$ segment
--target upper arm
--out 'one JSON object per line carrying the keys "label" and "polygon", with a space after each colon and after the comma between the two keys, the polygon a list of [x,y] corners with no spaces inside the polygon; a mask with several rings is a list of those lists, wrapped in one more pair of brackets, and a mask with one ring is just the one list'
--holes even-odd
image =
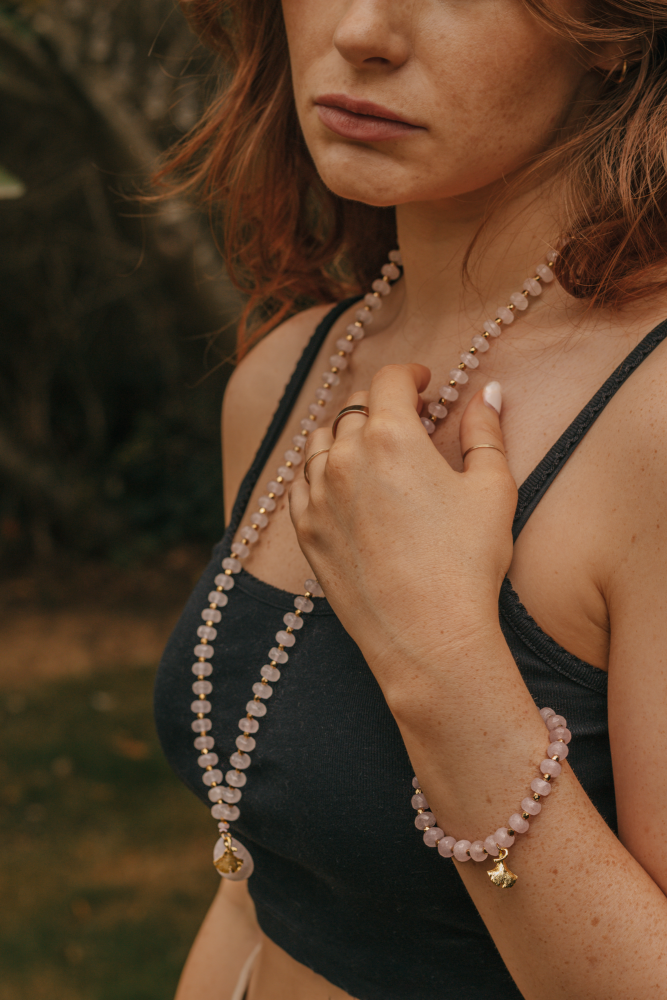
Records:
{"label": "upper arm", "polygon": [[620,836],[625,846],[667,894],[667,857],[663,849],[663,832],[667,826],[667,768],[664,761],[667,748],[667,394],[664,377],[640,401],[631,416],[627,442],[621,447],[624,503],[618,507],[617,536],[621,543],[614,559],[608,598],[611,632],[608,699],[609,723]]}
{"label": "upper arm", "polygon": [[279,326],[255,346],[236,368],[227,386],[223,402],[222,422],[223,470],[225,509],[226,520],[229,521],[233,504],[241,482],[264,436],[288,381],[302,352],[318,324],[330,307],[318,306],[298,314]]}

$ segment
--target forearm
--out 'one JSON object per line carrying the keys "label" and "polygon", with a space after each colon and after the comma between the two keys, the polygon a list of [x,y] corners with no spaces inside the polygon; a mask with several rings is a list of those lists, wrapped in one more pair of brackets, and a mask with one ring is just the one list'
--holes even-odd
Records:
{"label": "forearm", "polygon": [[200,1000],[204,996],[212,1000],[230,1000],[244,964],[255,947],[259,943],[261,935],[256,921],[253,904],[247,890],[247,883],[222,882],[194,942],[182,973],[175,1000]]}
{"label": "forearm", "polygon": [[[638,997],[664,996],[664,936],[667,929],[667,901],[659,888],[607,827],[566,763],[540,813],[510,851],[509,864],[520,879],[510,891],[496,888],[485,875],[491,864],[442,860],[455,865],[525,1000],[544,1000],[545,996],[582,1000],[634,1000]],[[499,630],[492,629],[473,644],[451,645],[439,666],[432,655],[404,663],[403,683],[384,691],[432,810],[446,834],[458,839],[481,840],[507,822],[538,773],[546,746],[546,728]]]}

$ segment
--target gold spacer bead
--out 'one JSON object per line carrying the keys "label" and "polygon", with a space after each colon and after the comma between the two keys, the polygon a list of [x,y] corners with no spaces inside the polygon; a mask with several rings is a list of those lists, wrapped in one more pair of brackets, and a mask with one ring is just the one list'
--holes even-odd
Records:
{"label": "gold spacer bead", "polygon": [[277,478],[276,476],[276,482],[280,483],[284,482],[284,480],[282,476],[278,476]]}
{"label": "gold spacer bead", "polygon": [[285,462],[285,464],[287,468],[291,468],[293,467],[293,463],[289,460]]}
{"label": "gold spacer bead", "polygon": [[523,296],[527,298],[528,298],[529,294],[530,294],[528,290],[523,290],[521,294],[525,295]]}
{"label": "gold spacer bead", "polygon": [[203,638],[200,640],[201,644],[205,644],[204,645],[208,644],[208,640],[205,638]]}
{"label": "gold spacer bead", "polygon": [[330,370],[332,373],[333,374],[338,374],[339,370],[338,367],[334,366],[332,366]]}
{"label": "gold spacer bead", "polygon": [[258,701],[260,700],[259,695],[254,695],[253,701]]}
{"label": "gold spacer bead", "polygon": [[204,679],[204,675],[198,675],[198,680],[202,680]]}
{"label": "gold spacer bead", "polygon": [[465,370],[466,368],[466,367],[465,363],[461,362],[457,367],[461,370]]}
{"label": "gold spacer bead", "polygon": [[425,810],[423,808],[419,808],[417,811],[417,814],[422,814]]}
{"label": "gold spacer bead", "polygon": [[259,524],[253,523],[251,524],[251,528],[255,530],[259,530],[260,528]]}
{"label": "gold spacer bead", "polygon": [[284,645],[282,644],[281,643],[278,647],[279,650],[282,651],[284,650]]}
{"label": "gold spacer bead", "polygon": [[241,541],[241,543],[249,547],[249,543],[247,539],[246,538],[242,538]]}
{"label": "gold spacer bead", "polygon": [[267,512],[266,509],[267,508],[260,507],[259,509],[259,513],[264,514]]}
{"label": "gold spacer bead", "polygon": [[304,595],[306,598],[310,598],[312,596],[311,592],[306,591]]}
{"label": "gold spacer bead", "polygon": [[531,818],[529,814],[525,812],[523,814],[522,812],[522,817],[527,820]]}
{"label": "gold spacer bead", "polygon": [[206,660],[206,658],[204,657],[199,657],[198,660],[200,662],[205,662]]}
{"label": "gold spacer bead", "polygon": [[212,627],[213,625],[213,621],[211,620],[209,621],[207,621],[206,624],[208,627]]}
{"label": "gold spacer bead", "polygon": [[294,631],[292,627],[290,626],[289,626],[284,630],[288,633],[292,633]]}
{"label": "gold spacer bead", "polygon": [[516,832],[513,829],[509,828],[508,827],[508,831],[507,831],[509,836],[514,836]]}
{"label": "gold spacer bead", "polygon": [[516,310],[516,306],[512,303],[509,303],[506,308],[511,311],[515,311]]}
{"label": "gold spacer bead", "polygon": [[340,357],[346,357],[346,352],[344,351],[341,351],[337,352]]}
{"label": "gold spacer bead", "polygon": [[536,793],[534,793],[533,797],[535,801],[539,801],[540,799],[540,795]]}
{"label": "gold spacer bead", "polygon": [[387,283],[391,282],[390,281],[389,277],[385,275],[383,275],[381,279]]}
{"label": "gold spacer bead", "polygon": [[540,276],[539,275],[535,275],[533,279],[534,280],[538,282],[539,282],[542,280]]}
{"label": "gold spacer bead", "polygon": [[457,384],[456,380],[451,380],[450,379],[449,384],[451,387],[455,387]]}
{"label": "gold spacer bead", "polygon": [[331,384],[327,382],[326,382],[324,383],[323,384],[323,388],[326,390],[331,388]]}
{"label": "gold spacer bead", "polygon": [[475,354],[476,354],[478,350],[477,347],[473,346],[472,345],[469,349],[469,353],[474,355]]}
{"label": "gold spacer bead", "polygon": [[353,337],[351,334],[347,334],[345,338],[348,342],[352,342],[354,338]]}
{"label": "gold spacer bead", "polygon": [[559,759],[558,755],[554,755],[551,759],[554,761],[559,762],[560,758]]}
{"label": "gold spacer bead", "polygon": [[225,572],[225,575],[232,575],[232,571],[229,569],[227,569],[223,572]]}
{"label": "gold spacer bead", "polygon": [[498,318],[497,318],[493,321],[499,326],[501,326],[503,322],[502,319]]}
{"label": "gold spacer bead", "polygon": [[301,451],[301,446],[295,444],[293,450],[297,452],[297,453]]}
{"label": "gold spacer bead", "polygon": [[553,269],[554,265],[554,261],[550,261],[546,263],[548,267]]}
{"label": "gold spacer bead", "polygon": [[481,335],[482,336],[487,339],[489,339],[490,335],[488,332],[489,331],[483,331]]}
{"label": "gold spacer bead", "polygon": [[245,732],[244,731],[243,736],[248,737],[251,735],[249,732]]}
{"label": "gold spacer bead", "polygon": [[201,719],[204,718],[204,713],[197,713],[197,718]]}
{"label": "gold spacer bead", "polygon": [[203,694],[199,694],[198,697],[200,700],[204,700],[206,696]]}
{"label": "gold spacer bead", "polygon": [[205,770],[209,771],[212,770],[212,765],[207,765],[205,769]]}
{"label": "gold spacer bead", "polygon": [[277,666],[277,661],[271,660],[269,665],[273,667]]}
{"label": "gold spacer bead", "polygon": [[543,779],[546,781],[550,781],[551,779],[551,775],[546,773],[543,774]]}
{"label": "gold spacer bead", "polygon": [[[443,397],[442,396],[439,400],[439,402],[443,405],[447,405],[449,401],[448,401]],[[451,403],[448,404],[451,405]]]}
{"label": "gold spacer bead", "polygon": [[211,782],[211,787],[217,787],[217,783],[215,782]]}
{"label": "gold spacer bead", "polygon": [[317,400],[317,405],[323,407],[326,405],[325,401],[321,400]]}
{"label": "gold spacer bead", "polygon": [[298,616],[302,615],[302,611],[298,609],[293,613],[297,616]]}
{"label": "gold spacer bead", "polygon": [[262,679],[261,683],[265,685],[268,684],[268,680],[266,678],[262,678]]}

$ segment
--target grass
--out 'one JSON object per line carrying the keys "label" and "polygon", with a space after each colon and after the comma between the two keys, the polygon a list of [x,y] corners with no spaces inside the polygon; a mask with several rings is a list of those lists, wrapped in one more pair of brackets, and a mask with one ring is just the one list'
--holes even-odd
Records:
{"label": "grass", "polygon": [[133,669],[83,680],[45,683],[26,693],[17,691],[0,694],[0,836],[3,845],[0,857],[0,1000],[171,1000],[186,953],[219,882],[210,860],[217,831],[206,809],[175,778],[164,761],[154,733],[151,712],[153,670]]}

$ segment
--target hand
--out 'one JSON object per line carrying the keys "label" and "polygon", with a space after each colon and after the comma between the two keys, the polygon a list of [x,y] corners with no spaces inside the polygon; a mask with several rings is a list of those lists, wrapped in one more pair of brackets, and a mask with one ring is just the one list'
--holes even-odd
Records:
{"label": "hand", "polygon": [[[486,630],[498,631],[497,596],[512,557],[511,525],[516,504],[516,488],[503,453],[487,448],[474,450],[466,457],[464,473],[455,472],[436,449],[419,419],[420,396],[430,380],[430,370],[419,364],[383,367],[374,378],[369,393],[354,393],[346,404],[368,404],[371,416],[352,414],[340,421],[335,442],[329,429],[318,429],[309,440],[308,455],[329,447],[328,453],[317,457],[309,466],[310,486],[301,477],[291,485],[290,509],[299,544],[343,625],[359,646],[383,688],[416,656],[423,664]],[[461,420],[461,451],[486,442],[503,449],[499,415],[478,392],[469,403]]]}

